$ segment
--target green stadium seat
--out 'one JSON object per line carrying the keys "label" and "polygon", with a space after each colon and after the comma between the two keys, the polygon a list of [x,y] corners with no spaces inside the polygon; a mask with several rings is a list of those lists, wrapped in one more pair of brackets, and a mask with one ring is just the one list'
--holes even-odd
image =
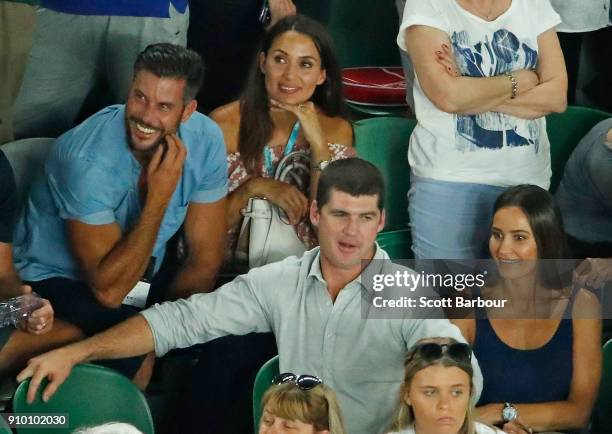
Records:
{"label": "green stadium seat", "polygon": [[333,42],[341,67],[364,66],[385,66],[401,64],[399,49],[396,43],[396,39],[399,26],[399,20],[394,2],[390,1],[382,2],[367,0],[331,0],[328,30]]}
{"label": "green stadium seat", "polygon": [[0,417],[0,434],[12,434],[12,431],[6,420],[5,421],[4,417]]}
{"label": "green stadium seat", "polygon": [[[401,62],[396,39],[399,26],[399,20],[394,2],[379,2],[367,0],[331,0],[329,20],[327,27],[342,68],[368,66],[400,66]],[[371,106],[360,104],[347,103],[355,120],[377,116],[402,116],[406,111],[406,107],[388,107],[375,105]]]}
{"label": "green stadium seat", "polygon": [[551,147],[551,157],[552,175],[550,191],[554,192],[560,183],[566,163],[574,149],[582,138],[599,122],[612,116],[612,114],[591,108],[575,106],[569,106],[565,112],[560,114],[555,113],[551,114],[546,117],[547,125],[547,131]]}
{"label": "green stadium seat", "polygon": [[407,195],[410,185],[410,170],[407,160],[407,150],[410,136],[416,124],[416,120],[407,118],[389,117],[381,117],[361,120],[355,123],[355,146],[358,156],[374,164],[383,174],[386,185],[386,189],[384,201],[386,212],[386,220],[385,231],[408,228]]}
{"label": "green stadium seat", "polygon": [[378,233],[377,240],[380,247],[384,249],[389,255],[392,260],[397,259],[413,259],[414,257],[411,247],[412,243],[411,233],[410,229],[402,229],[398,230]]}
{"label": "green stadium seat", "polygon": [[53,138],[30,138],[28,139],[23,139],[3,144],[0,148],[4,153],[10,163],[14,173],[18,193],[18,197],[20,208],[26,201],[28,192],[31,185],[36,178],[43,175],[44,171],[44,163],[55,141]]}
{"label": "green stadium seat", "polygon": [[262,407],[262,399],[264,394],[271,384],[273,379],[279,374],[279,356],[275,356],[264,364],[260,369],[255,379],[253,390],[253,408],[254,426],[255,434],[259,433],[259,422],[261,417]]}
{"label": "green stadium seat", "polygon": [[[33,403],[29,405],[26,400],[27,391],[30,381],[29,379],[21,383],[15,393],[13,400],[13,409],[15,413],[68,414],[70,427],[54,429],[48,428],[43,429],[46,434],[68,434],[80,427],[97,425],[109,422],[121,422],[130,423],[146,434],[154,434],[154,428],[152,416],[145,398],[138,388],[126,377],[109,368],[88,364],[81,364],[74,367],[70,376],[60,387],[47,403],[43,402],[41,398],[43,389],[47,383],[45,379],[42,384]],[[17,434],[28,434],[34,432],[29,428],[17,428]]]}

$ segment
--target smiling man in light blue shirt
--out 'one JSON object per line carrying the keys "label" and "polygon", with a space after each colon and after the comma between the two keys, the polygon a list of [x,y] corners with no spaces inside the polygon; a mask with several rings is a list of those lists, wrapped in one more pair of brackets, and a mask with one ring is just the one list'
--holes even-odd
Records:
{"label": "smiling man in light blue shirt", "polygon": [[[188,255],[168,291],[168,298],[177,298],[211,290],[224,253],[225,241],[225,199],[227,188],[227,173],[224,142],[220,130],[213,121],[195,111],[197,103],[194,99],[202,80],[203,66],[198,54],[179,46],[167,43],[148,46],[136,59],[134,78],[126,105],[109,106],[61,136],[56,142],[45,165],[45,176],[33,184],[26,210],[17,227],[14,249],[18,271],[34,290],[52,301],[58,316],[80,328],[87,335],[92,335],[136,313],[136,308],[122,304],[133,289],[147,287],[139,282],[153,275],[159,268],[164,256],[166,243],[184,223]],[[134,365],[121,371],[129,375],[135,372]]]}

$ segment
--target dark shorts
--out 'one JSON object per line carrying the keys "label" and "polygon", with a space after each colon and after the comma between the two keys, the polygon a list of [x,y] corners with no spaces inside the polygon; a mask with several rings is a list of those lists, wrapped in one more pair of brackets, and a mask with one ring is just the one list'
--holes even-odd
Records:
{"label": "dark shorts", "polygon": [[[51,303],[55,313],[55,318],[63,320],[78,327],[86,336],[91,336],[107,329],[137,314],[139,310],[133,307],[123,305],[118,308],[109,308],[102,305],[97,301],[88,285],[66,278],[57,277],[35,282],[26,282],[42,297],[48,299]],[[143,360],[144,356],[125,359],[111,360],[98,363],[112,368],[131,378],[135,375]]]}

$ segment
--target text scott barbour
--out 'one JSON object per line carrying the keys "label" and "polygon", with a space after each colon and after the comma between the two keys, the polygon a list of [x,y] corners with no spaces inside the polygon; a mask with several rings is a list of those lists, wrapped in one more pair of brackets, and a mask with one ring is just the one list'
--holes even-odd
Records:
{"label": "text scott barbour", "polygon": [[416,298],[408,297],[404,296],[399,298],[387,299],[381,296],[373,297],[372,303],[374,307],[381,308],[471,308],[504,308],[507,301],[506,299],[500,299],[490,300],[479,297],[470,299],[464,298],[434,298],[423,296]]}

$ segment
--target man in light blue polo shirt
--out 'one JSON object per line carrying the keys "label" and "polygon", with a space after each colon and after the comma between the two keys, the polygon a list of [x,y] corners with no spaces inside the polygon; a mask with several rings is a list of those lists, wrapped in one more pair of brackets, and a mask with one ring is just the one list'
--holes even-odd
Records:
{"label": "man in light blue polo shirt", "polygon": [[[194,98],[202,82],[203,66],[198,53],[173,44],[157,44],[147,47],[138,57],[134,66],[134,77],[126,104],[107,107],[57,139],[46,163],[44,179],[36,181],[31,190],[26,211],[16,230],[14,250],[18,272],[40,295],[50,299],[56,310],[56,316],[76,325],[87,335],[97,333],[136,313],[138,309],[121,303],[139,304],[125,298],[128,293],[136,299],[146,298],[147,284],[141,281],[157,272],[164,257],[166,243],[184,223],[188,256],[168,290],[168,298],[179,298],[211,290],[224,253],[225,239],[225,198],[227,186],[225,147],[221,131],[213,121],[195,111],[197,104]],[[128,367],[118,367],[127,374],[134,374],[141,363],[134,362]]]}

